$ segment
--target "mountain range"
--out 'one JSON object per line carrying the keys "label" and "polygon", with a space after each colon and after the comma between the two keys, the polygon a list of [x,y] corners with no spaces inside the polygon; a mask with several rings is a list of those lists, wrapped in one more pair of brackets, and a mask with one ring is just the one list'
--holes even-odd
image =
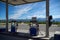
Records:
{"label": "mountain range", "polygon": [[60,18],[56,18],[52,20],[56,21],[54,22],[60,22]]}
{"label": "mountain range", "polygon": [[[28,22],[32,19],[9,19],[9,21],[15,20],[19,22],[21,21],[22,22]],[[46,21],[46,18],[37,18],[37,21],[42,22]],[[55,21],[53,22],[60,22],[60,18],[56,18],[51,20]],[[5,21],[4,19],[3,21]]]}
{"label": "mountain range", "polygon": [[[24,22],[28,22],[32,19],[15,19],[15,20],[19,22],[20,21]],[[45,22],[46,20],[46,18],[37,18],[37,21],[41,22]],[[60,22],[60,18],[56,18],[54,19],[51,20],[55,22]],[[13,19],[10,19],[10,21],[13,20]]]}

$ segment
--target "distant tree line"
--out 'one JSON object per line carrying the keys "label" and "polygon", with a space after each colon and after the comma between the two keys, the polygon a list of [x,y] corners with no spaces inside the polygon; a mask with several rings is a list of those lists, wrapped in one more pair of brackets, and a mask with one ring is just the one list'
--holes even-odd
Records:
{"label": "distant tree line", "polygon": [[[23,22],[28,24],[29,23],[31,22],[29,21],[18,21],[18,23],[22,23]],[[39,24],[46,24],[46,21],[38,21]],[[6,23],[6,20],[0,20],[0,23]],[[54,22],[53,20],[52,24],[60,24],[60,22]],[[7,21],[10,23],[11,23],[11,21]]]}

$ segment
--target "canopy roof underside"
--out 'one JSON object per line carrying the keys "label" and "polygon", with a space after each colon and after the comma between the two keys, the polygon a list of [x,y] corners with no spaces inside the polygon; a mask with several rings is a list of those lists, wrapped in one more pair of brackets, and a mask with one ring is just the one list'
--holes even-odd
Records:
{"label": "canopy roof underside", "polygon": [[[8,4],[17,5],[25,4],[32,3],[39,2],[46,1],[44,0],[8,0]],[[0,0],[1,2],[5,2],[6,4],[6,0]]]}

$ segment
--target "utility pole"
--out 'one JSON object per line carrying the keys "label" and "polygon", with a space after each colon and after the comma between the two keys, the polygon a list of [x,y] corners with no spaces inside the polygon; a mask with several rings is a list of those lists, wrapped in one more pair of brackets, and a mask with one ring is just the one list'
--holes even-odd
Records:
{"label": "utility pole", "polygon": [[49,0],[46,0],[46,37],[49,37]]}
{"label": "utility pole", "polygon": [[6,32],[8,32],[8,0],[6,0]]}

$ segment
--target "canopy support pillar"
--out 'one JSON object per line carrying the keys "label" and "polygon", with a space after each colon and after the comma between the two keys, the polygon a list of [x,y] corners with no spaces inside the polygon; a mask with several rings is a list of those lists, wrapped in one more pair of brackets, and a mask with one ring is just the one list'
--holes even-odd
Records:
{"label": "canopy support pillar", "polygon": [[8,32],[8,0],[6,0],[6,32]]}
{"label": "canopy support pillar", "polygon": [[49,37],[49,0],[46,0],[46,37]]}

